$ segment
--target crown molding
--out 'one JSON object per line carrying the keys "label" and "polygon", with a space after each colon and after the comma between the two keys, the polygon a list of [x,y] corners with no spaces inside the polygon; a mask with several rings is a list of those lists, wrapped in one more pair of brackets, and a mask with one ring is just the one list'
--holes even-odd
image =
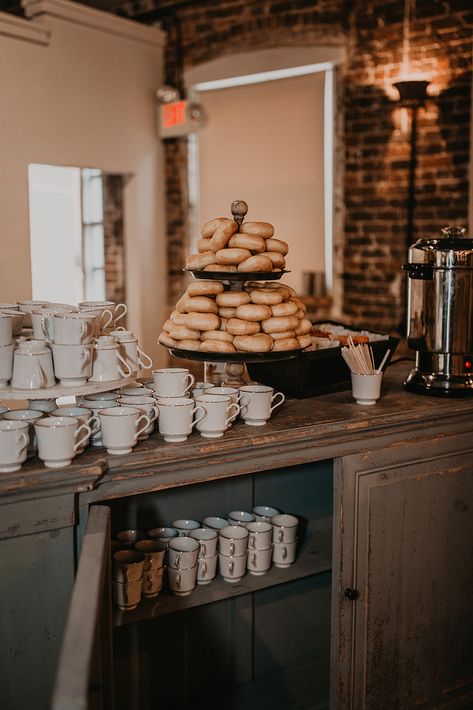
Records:
{"label": "crown molding", "polygon": [[165,40],[165,33],[158,27],[152,27],[74,2],[67,0],[20,0],[27,18],[34,21],[38,19],[45,20],[50,17],[70,22],[74,24],[92,28],[99,31],[111,34],[144,44],[148,44],[158,47],[164,46]]}
{"label": "crown molding", "polygon": [[50,31],[33,23],[26,19],[4,12],[0,12],[0,37],[8,37],[25,41],[45,46],[49,45],[51,35]]}

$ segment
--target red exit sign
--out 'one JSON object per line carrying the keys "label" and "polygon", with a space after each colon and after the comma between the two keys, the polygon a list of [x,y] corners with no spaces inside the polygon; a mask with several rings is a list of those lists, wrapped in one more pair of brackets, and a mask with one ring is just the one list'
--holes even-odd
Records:
{"label": "red exit sign", "polygon": [[187,118],[187,102],[183,100],[162,105],[162,127],[165,129],[185,125]]}

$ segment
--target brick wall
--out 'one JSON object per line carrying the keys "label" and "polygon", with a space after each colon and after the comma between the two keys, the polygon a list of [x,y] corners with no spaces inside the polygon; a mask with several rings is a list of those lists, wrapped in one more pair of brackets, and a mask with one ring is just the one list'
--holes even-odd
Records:
{"label": "brick wall", "polygon": [[[124,176],[118,175],[104,174],[102,179],[103,187],[104,213],[104,240],[106,299],[119,303],[126,302],[125,283],[125,261],[124,238],[123,188]],[[124,318],[119,325],[127,325]]]}

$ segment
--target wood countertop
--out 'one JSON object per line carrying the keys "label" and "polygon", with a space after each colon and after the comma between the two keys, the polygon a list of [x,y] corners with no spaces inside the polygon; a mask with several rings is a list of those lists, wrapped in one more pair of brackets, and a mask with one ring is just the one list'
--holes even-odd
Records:
{"label": "wood countertop", "polygon": [[0,504],[5,505],[22,500],[35,500],[80,493],[80,503],[84,504],[204,481],[294,465],[307,462],[334,458],[425,435],[426,430],[431,430],[432,436],[441,436],[448,424],[449,432],[473,431],[473,399],[444,399],[411,394],[402,390],[401,384],[410,368],[410,363],[399,363],[389,368],[383,380],[382,396],[376,405],[369,407],[357,405],[347,391],[302,400],[288,399],[275,412],[272,419],[264,427],[250,427],[238,420],[223,438],[214,440],[204,439],[195,431],[184,444],[166,444],[156,431],[148,440],[139,443],[130,455],[108,456],[104,449],[89,449],[66,468],[57,470],[45,468],[37,458],[29,462],[17,473],[0,475]]}

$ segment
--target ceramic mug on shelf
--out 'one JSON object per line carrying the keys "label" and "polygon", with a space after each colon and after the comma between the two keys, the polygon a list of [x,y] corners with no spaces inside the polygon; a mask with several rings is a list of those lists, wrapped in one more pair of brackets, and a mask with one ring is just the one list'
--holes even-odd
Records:
{"label": "ceramic mug on shelf", "polygon": [[171,524],[174,529],[176,529],[179,537],[184,537],[189,535],[190,531],[195,530],[201,527],[199,522],[195,520],[189,519],[175,519]]}
{"label": "ceramic mug on shelf", "polygon": [[27,450],[29,439],[28,433],[29,425],[27,421],[12,421],[0,420],[0,473],[8,473],[16,471],[20,469],[22,464],[27,458]]}
{"label": "ceramic mug on shelf", "polygon": [[112,579],[112,596],[115,604],[121,611],[128,611],[136,608],[141,599],[143,579],[131,582],[119,582]]}
{"label": "ceramic mug on shelf", "polygon": [[236,417],[240,411],[239,405],[231,401],[229,396],[205,394],[195,396],[195,402],[205,410],[205,416],[198,422],[196,428],[204,438],[219,438],[223,436],[229,425]]}
{"label": "ceramic mug on shelf", "polygon": [[[81,406],[91,409],[94,415],[97,416],[101,411],[119,407],[120,406],[116,400],[89,400],[88,397],[83,397],[80,402]],[[90,441],[91,445],[96,447],[98,446],[102,446],[102,433],[100,427],[98,431],[94,431],[91,436]]]}
{"label": "ceramic mug on shelf", "polygon": [[274,542],[273,545],[272,560],[276,567],[283,568],[289,567],[295,560],[296,554],[297,538],[291,542]]}
{"label": "ceramic mug on shelf", "polygon": [[0,313],[0,346],[10,346],[13,342],[13,320],[11,315],[6,313]]}
{"label": "ceramic mug on shelf", "polygon": [[169,397],[156,399],[159,412],[158,422],[159,432],[163,437],[165,441],[173,443],[186,441],[191,432],[193,427],[205,416],[205,410],[201,407],[196,405],[193,399],[185,397]]}
{"label": "ceramic mug on shelf", "polygon": [[163,585],[164,567],[148,569],[143,571],[142,586],[142,596],[146,598],[152,598],[158,595],[161,590]]}
{"label": "ceramic mug on shelf", "polygon": [[198,541],[200,546],[199,554],[199,558],[206,557],[212,557],[216,554],[218,539],[218,531],[207,528],[198,528],[190,531],[189,537]]}
{"label": "ceramic mug on shelf", "polygon": [[[100,423],[97,416],[93,414],[91,410],[85,407],[70,405],[61,405],[50,413],[53,416],[68,416],[76,418],[80,423],[88,426],[91,430],[91,437],[98,432],[100,428]],[[87,437],[83,444],[77,449],[77,455],[82,453],[89,442],[90,437]]]}
{"label": "ceramic mug on shelf", "polygon": [[247,526],[248,523],[254,522],[255,518],[253,514],[245,511],[232,511],[228,513],[228,517],[229,525],[234,525]]}
{"label": "ceramic mug on shelf", "polygon": [[138,408],[143,413],[151,420],[149,425],[138,438],[141,440],[147,439],[153,431],[155,426],[155,422],[159,415],[159,410],[156,405],[155,399],[153,397],[145,396],[123,396],[118,399],[118,403],[121,405],[126,405]]}
{"label": "ceramic mug on shelf", "polygon": [[119,330],[110,331],[111,336],[115,337],[119,344],[121,354],[135,373],[142,369],[151,369],[153,366],[153,362],[151,358],[139,348],[137,339],[131,331]]}
{"label": "ceramic mug on shelf", "polygon": [[236,525],[230,525],[219,530],[219,551],[223,554],[228,556],[241,555],[246,552],[248,545],[249,534],[248,530],[244,527]]}
{"label": "ceramic mug on shelf", "polygon": [[222,517],[216,516],[207,516],[202,522],[202,527],[208,529],[212,529],[218,531],[223,528],[228,527],[228,520]]}
{"label": "ceramic mug on shelf", "polygon": [[115,339],[110,336],[101,336],[95,339],[94,351],[92,367],[92,376],[89,378],[90,382],[106,382],[119,380],[121,378],[129,377],[132,373],[131,369],[126,361],[119,353],[119,346]]}
{"label": "ceramic mug on shelf", "polygon": [[49,301],[33,300],[27,300],[23,301],[18,301],[17,304],[20,310],[23,314],[23,328],[32,328],[31,313],[35,310],[41,308],[47,308],[51,305]]}
{"label": "ceramic mug on shelf", "polygon": [[[279,392],[275,392],[271,386],[257,385],[248,385],[240,387],[240,396],[241,416],[246,425],[257,426],[264,425],[270,418],[273,411],[285,401],[285,397],[283,393]],[[274,404],[273,403],[279,396],[279,401]]]}
{"label": "ceramic mug on shelf", "polygon": [[186,568],[190,568],[196,565],[200,549],[200,545],[198,541],[189,537],[177,537],[169,541],[168,546],[168,565],[177,569]]}
{"label": "ceramic mug on shelf", "polygon": [[52,343],[51,346],[53,357],[55,373],[56,377],[60,380],[60,384],[65,387],[76,387],[85,384],[92,374],[92,366],[93,344],[79,345],[63,345]]}
{"label": "ceramic mug on shelf", "polygon": [[216,570],[218,558],[217,553],[213,556],[209,557],[199,557],[197,565],[197,585],[204,585],[208,584],[215,578],[216,574]]}
{"label": "ceramic mug on shelf", "polygon": [[280,514],[272,517],[271,520],[271,524],[273,528],[273,542],[281,543],[282,542],[289,543],[294,541],[297,537],[298,518],[295,516],[287,514]]}
{"label": "ceramic mug on shelf", "polygon": [[245,525],[249,533],[249,538],[248,545],[250,549],[266,549],[271,546],[273,531],[273,527],[269,522],[263,521],[256,521]]}
{"label": "ceramic mug on shelf", "polygon": [[139,436],[150,424],[149,418],[145,415],[141,413],[139,409],[126,406],[119,406],[115,407],[102,409],[98,412],[101,428],[103,445],[107,450],[109,454],[117,455],[130,453],[132,449],[136,444]]}
{"label": "ceramic mug on shelf", "polygon": [[124,583],[127,582],[135,582],[141,579],[145,561],[145,557],[143,553],[136,550],[131,549],[118,551],[113,554],[112,571],[113,580]]}
{"label": "ceramic mug on shelf", "polygon": [[226,582],[235,583],[241,580],[246,571],[246,567],[247,553],[245,553],[238,555],[229,556],[219,553],[218,557],[219,563],[219,572]]}
{"label": "ceramic mug on shelf", "polygon": [[156,397],[185,397],[192,386],[194,385],[195,379],[188,369],[182,368],[162,368],[153,371],[154,387]]}
{"label": "ceramic mug on shelf", "polygon": [[4,345],[0,346],[0,386],[6,386],[12,377],[13,367],[13,362],[15,345],[13,343],[9,345]]}
{"label": "ceramic mug on shelf", "polygon": [[272,517],[279,514],[280,510],[270,506],[255,506],[252,510],[256,521],[261,521],[270,522]]}
{"label": "ceramic mug on shelf", "polygon": [[9,315],[12,320],[12,333],[13,337],[19,336],[21,332],[23,326],[23,322],[26,316],[24,313],[19,311],[18,307],[15,309],[10,309],[0,308],[0,314]]}
{"label": "ceramic mug on shelf", "polygon": [[31,340],[20,342],[14,353],[13,363],[12,386],[19,389],[42,389],[54,386],[56,382],[54,374],[52,355],[50,348],[44,341]]}
{"label": "ceramic mug on shelf", "polygon": [[37,420],[34,425],[38,444],[38,455],[46,467],[57,468],[69,465],[79,449],[83,448],[91,433],[90,427],[79,423],[77,418],[66,416],[54,417],[50,416]]}
{"label": "ceramic mug on shelf", "polygon": [[153,569],[161,569],[164,564],[165,555],[167,550],[167,545],[158,539],[144,539],[135,543],[135,549],[143,553],[145,557],[144,571]]}
{"label": "ceramic mug on shelf", "polygon": [[184,568],[178,569],[168,565],[168,580],[170,589],[175,595],[182,596],[188,596],[196,586],[197,568],[197,564],[190,568]]}
{"label": "ceramic mug on shelf", "polygon": [[19,421],[26,422],[30,425],[28,431],[29,441],[27,451],[27,456],[32,457],[36,454],[37,446],[37,441],[33,424],[44,416],[43,412],[31,409],[18,409],[16,410],[6,411],[1,415],[3,420],[12,421]]}
{"label": "ceramic mug on shelf", "polygon": [[44,329],[46,338],[59,345],[86,345],[92,342],[94,327],[94,320],[95,316],[86,312],[62,312],[54,314],[51,320],[44,320]]}

